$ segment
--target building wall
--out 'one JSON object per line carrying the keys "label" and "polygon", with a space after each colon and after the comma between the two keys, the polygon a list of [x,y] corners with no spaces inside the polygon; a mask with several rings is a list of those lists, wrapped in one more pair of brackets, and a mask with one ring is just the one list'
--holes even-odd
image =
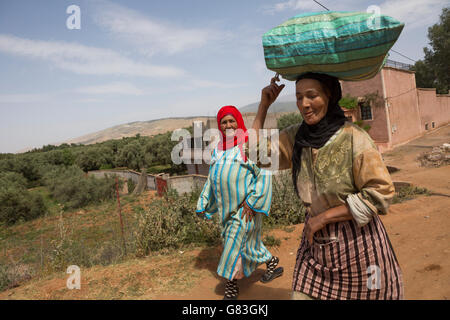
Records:
{"label": "building wall", "polygon": [[437,121],[440,116],[440,114],[436,112],[438,108],[437,105],[438,104],[436,94],[436,88],[418,88],[417,92],[419,104],[419,109],[421,117],[421,131],[424,132],[427,130],[425,126],[428,124],[428,130],[432,130],[432,121],[437,125]]}
{"label": "building wall", "polygon": [[[377,93],[380,98],[378,102],[371,106],[373,120],[366,120],[363,122],[371,126],[371,128],[368,133],[377,144],[385,143],[389,143],[389,136],[387,122],[387,115],[383,99],[383,88],[382,84],[381,73],[378,73],[376,76],[370,79],[362,81],[341,81],[342,92],[343,96],[349,95],[355,97],[362,97],[367,94],[379,92]],[[355,112],[358,121],[361,119],[360,109]]]}
{"label": "building wall", "polygon": [[[421,126],[422,132],[426,132],[425,125],[428,124],[428,132],[435,129],[450,122],[450,95],[436,95],[436,88],[418,88],[417,92],[419,103],[419,109],[421,116]],[[435,128],[431,127],[433,122],[435,123]]]}
{"label": "building wall", "polygon": [[415,77],[414,72],[391,68],[385,66],[380,73],[383,78],[385,90],[385,98],[387,103],[391,134],[391,147],[411,140],[421,135],[422,131],[418,102],[418,97],[416,92]]}
{"label": "building wall", "polygon": [[450,123],[450,94],[445,94],[440,95],[437,95],[437,100],[436,98],[439,108],[438,106],[438,111],[437,111],[440,115],[437,120],[437,125],[438,127]]}

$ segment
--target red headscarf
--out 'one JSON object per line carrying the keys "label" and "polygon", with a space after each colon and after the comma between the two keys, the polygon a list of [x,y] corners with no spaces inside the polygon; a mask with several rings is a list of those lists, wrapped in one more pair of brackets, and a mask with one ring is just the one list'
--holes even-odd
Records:
{"label": "red headscarf", "polygon": [[[248,141],[248,137],[247,130],[245,126],[243,118],[240,112],[236,107],[232,106],[223,106],[219,111],[217,115],[217,119],[218,127],[221,133],[221,139],[218,145],[218,150],[225,150],[234,146],[239,145],[239,150],[240,148],[242,158],[246,162],[247,160],[243,151],[243,144]],[[232,115],[235,119],[237,123],[237,127],[236,134],[232,137],[228,137],[222,132],[220,123],[223,117],[227,115]]]}

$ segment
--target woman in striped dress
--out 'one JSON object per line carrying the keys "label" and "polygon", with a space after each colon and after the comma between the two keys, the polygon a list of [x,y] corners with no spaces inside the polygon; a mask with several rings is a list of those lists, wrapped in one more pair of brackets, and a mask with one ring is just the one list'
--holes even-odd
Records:
{"label": "woman in striped dress", "polygon": [[[375,145],[368,134],[358,126],[347,121],[338,103],[342,96],[341,89],[338,79],[322,74],[309,73],[301,76],[296,82],[297,106],[304,119],[302,123],[291,126],[281,131],[279,137],[279,169],[292,168],[292,176],[295,189],[302,200],[307,210],[302,238],[297,254],[293,277],[293,299],[403,299],[402,273],[386,231],[378,214],[386,214],[390,202],[394,195],[394,188],[389,174]],[[273,103],[284,86],[276,85],[277,77],[272,79],[271,84],[262,90],[262,98],[253,128],[258,129],[262,127],[269,105]]]}
{"label": "woman in striped dress", "polygon": [[259,264],[266,262],[267,269],[260,281],[269,282],[283,273],[283,267],[275,268],[280,260],[271,254],[263,244],[261,235],[262,221],[262,215],[269,215],[272,193],[272,186],[271,175],[269,171],[263,170],[247,159],[243,152],[243,144],[248,140],[248,136],[241,113],[234,106],[225,106],[219,110],[217,119],[221,134],[221,140],[213,152],[208,177],[198,200],[197,213],[209,219],[213,213],[218,213],[222,229],[222,237],[224,247],[217,270],[218,275],[228,280],[225,289],[224,299],[236,299],[239,292],[237,281],[245,276],[249,277]]}

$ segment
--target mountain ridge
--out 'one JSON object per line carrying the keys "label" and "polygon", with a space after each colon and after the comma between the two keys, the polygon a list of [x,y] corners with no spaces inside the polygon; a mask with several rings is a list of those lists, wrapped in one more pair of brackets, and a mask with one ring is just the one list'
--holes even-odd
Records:
{"label": "mountain ridge", "polygon": [[[152,136],[174,130],[180,128],[185,128],[191,126],[194,121],[201,121],[206,125],[207,121],[211,120],[211,127],[217,127],[216,123],[215,116],[176,116],[170,117],[154,119],[142,121],[134,121],[117,125],[60,142],[50,144],[58,146],[65,143],[72,144],[72,143],[85,145],[98,143],[113,139],[119,139],[134,136],[139,133],[142,136]],[[280,97],[270,108],[268,112],[267,121],[268,127],[276,127],[276,118],[284,113],[293,112],[297,111],[295,100],[295,96],[290,96],[286,95]],[[259,102],[255,102],[244,106],[239,109],[243,115],[247,126],[250,127],[259,106]],[[28,147],[18,151],[15,153],[21,153],[29,151],[35,148]]]}

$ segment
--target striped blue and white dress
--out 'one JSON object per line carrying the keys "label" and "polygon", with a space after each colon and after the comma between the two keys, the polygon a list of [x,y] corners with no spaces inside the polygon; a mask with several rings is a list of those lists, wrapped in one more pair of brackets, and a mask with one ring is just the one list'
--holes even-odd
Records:
{"label": "striped blue and white dress", "polygon": [[[222,236],[224,248],[217,270],[218,275],[232,281],[234,272],[239,256],[241,257],[243,273],[248,278],[259,264],[266,262],[273,257],[263,244],[261,231],[263,214],[267,216],[270,210],[272,194],[272,177],[270,171],[261,169],[249,160],[243,161],[239,147],[235,146],[224,151],[215,149],[212,155],[209,174],[197,203],[197,212],[205,212],[206,218],[211,219],[213,214],[218,213],[222,231]],[[237,209],[244,200],[254,211],[262,214],[256,214],[252,221],[247,223],[244,216],[241,220],[243,207]]]}

